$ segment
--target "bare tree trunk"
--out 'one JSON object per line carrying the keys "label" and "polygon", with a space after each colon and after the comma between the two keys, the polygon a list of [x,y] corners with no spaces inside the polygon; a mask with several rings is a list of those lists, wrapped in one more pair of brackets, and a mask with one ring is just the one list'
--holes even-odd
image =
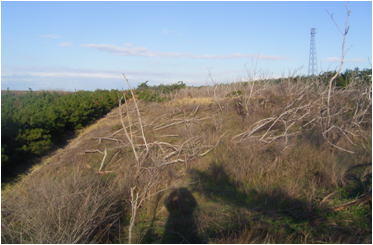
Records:
{"label": "bare tree trunk", "polygon": [[346,38],[349,30],[349,17],[351,13],[351,12],[347,7],[346,10],[346,14],[345,27],[344,31],[341,30],[338,25],[335,21],[333,15],[329,13],[330,17],[335,25],[342,36],[341,55],[340,63],[338,68],[335,74],[329,81],[328,89],[327,104],[327,111],[328,117],[327,128],[329,128],[331,119],[330,114],[330,101],[333,84],[334,80],[339,76],[342,70],[344,62],[346,50],[345,49]]}

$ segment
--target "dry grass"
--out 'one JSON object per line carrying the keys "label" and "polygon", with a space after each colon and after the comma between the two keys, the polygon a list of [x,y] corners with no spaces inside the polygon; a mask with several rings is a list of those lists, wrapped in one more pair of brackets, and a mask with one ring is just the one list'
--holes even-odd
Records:
{"label": "dry grass", "polygon": [[213,104],[214,102],[214,100],[212,98],[208,97],[200,97],[192,98],[188,97],[184,97],[179,99],[173,100],[169,103],[172,105],[178,105],[176,106],[192,104],[206,105]]}
{"label": "dry grass", "polygon": [[113,235],[119,232],[119,222],[125,211],[123,203],[127,194],[118,188],[117,189],[108,181],[94,173],[85,171],[80,168],[59,168],[49,172],[35,175],[11,189],[11,193],[3,194],[2,215],[2,242],[7,243],[91,243],[114,242]]}
{"label": "dry grass", "polygon": [[[327,87],[321,81],[285,80],[278,83],[262,82],[219,85],[212,87],[186,88],[174,93],[171,101],[162,103],[139,103],[141,126],[132,100],[122,107],[123,126],[117,108],[83,133],[62,151],[58,152],[36,171],[23,178],[20,182],[8,187],[2,194],[2,242],[17,243],[51,243],[126,242],[128,238],[128,227],[136,194],[141,197],[136,204],[136,219],[132,219],[134,227],[132,242],[161,242],[163,234],[169,233],[167,224],[175,222],[172,212],[167,210],[163,204],[174,188],[182,187],[187,196],[195,199],[196,206],[190,226],[195,226],[203,240],[214,243],[272,243],[369,242],[371,223],[365,217],[371,215],[365,205],[338,212],[330,211],[334,206],[353,199],[358,196],[345,197],[349,193],[361,194],[361,189],[347,188],[352,182],[345,176],[351,176],[351,168],[363,163],[371,163],[371,89],[369,85],[352,82],[347,88],[334,90],[331,99],[330,118],[325,114]],[[354,179],[363,185],[363,179],[370,175],[365,172]],[[130,138],[126,135],[123,125],[128,131]],[[138,153],[137,161],[133,150]]]}

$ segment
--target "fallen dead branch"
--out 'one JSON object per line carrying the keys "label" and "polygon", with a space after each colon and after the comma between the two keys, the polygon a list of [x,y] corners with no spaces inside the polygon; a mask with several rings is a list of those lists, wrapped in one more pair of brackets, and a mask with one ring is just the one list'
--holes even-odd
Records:
{"label": "fallen dead branch", "polygon": [[223,133],[219,138],[215,145],[206,151],[200,154],[199,153],[199,157],[202,157],[206,155],[213,150],[220,144],[221,140],[226,134],[227,133]]}
{"label": "fallen dead branch", "polygon": [[98,153],[103,154],[105,153],[97,149],[95,150],[87,150],[83,153]]}
{"label": "fallen dead branch", "polygon": [[121,143],[121,141],[117,139],[108,137],[94,137],[94,139],[98,139],[99,140],[99,144],[103,143],[102,142],[102,140],[113,141],[119,143]]}
{"label": "fallen dead branch", "polygon": [[332,192],[325,196],[320,202],[320,204],[322,204],[326,202],[331,198],[337,194],[339,192],[335,191],[333,192]]}
{"label": "fallen dead branch", "polygon": [[[328,93],[328,87],[322,85],[313,87],[309,86],[308,91],[300,87],[298,89],[296,85],[289,85],[287,93],[291,102],[284,106],[282,111],[278,111],[270,117],[259,120],[253,124],[249,129],[232,137],[232,142],[241,143],[249,139],[255,139],[263,143],[270,143],[277,140],[283,140],[286,148],[290,138],[299,135],[304,135],[308,130],[314,134],[318,132],[318,137],[323,138],[325,142],[333,148],[351,154],[355,154],[354,150],[348,149],[355,146],[357,140],[362,137],[359,128],[369,123],[371,104],[370,94],[371,92],[371,85],[363,89],[368,91],[366,94],[357,92],[353,84],[346,88],[334,91],[332,97],[334,104],[328,111],[328,103],[324,100],[324,95]],[[345,103],[347,97],[350,103]]]}
{"label": "fallen dead branch", "polygon": [[105,147],[104,154],[104,155],[100,165],[99,171],[100,173],[104,165],[107,155],[107,150]]}
{"label": "fallen dead branch", "polygon": [[193,122],[202,121],[210,118],[212,117],[206,117],[202,118],[199,118],[195,119],[197,118],[185,119],[174,119],[178,121],[172,123],[156,127],[154,127],[155,132],[156,131],[167,128],[178,125],[186,123]]}
{"label": "fallen dead branch", "polygon": [[[126,101],[124,107],[121,103],[122,99],[119,100],[119,108],[118,112],[122,127],[114,132],[109,139],[117,134],[117,138],[119,133],[123,132],[128,144],[121,144],[122,148],[130,147],[133,154],[136,160],[136,170],[134,174],[135,181],[130,190],[131,202],[130,200],[131,212],[130,223],[128,229],[129,237],[127,242],[133,243],[134,239],[132,234],[136,221],[137,214],[143,203],[146,200],[160,189],[167,189],[167,186],[161,188],[162,183],[161,173],[166,170],[165,167],[173,164],[184,163],[203,157],[213,150],[220,142],[223,135],[212,145],[206,145],[200,136],[194,137],[186,137],[182,143],[178,144],[158,140],[148,141],[147,137],[148,129],[152,132],[168,128],[186,125],[182,130],[188,130],[188,125],[193,124],[197,124],[211,117],[195,118],[200,106],[196,106],[189,115],[184,114],[183,118],[167,118],[166,122],[161,122],[162,117],[155,118],[148,126],[149,127],[145,130],[144,122],[134,92],[130,89],[133,104]],[[102,172],[103,166],[107,164],[106,161],[107,149],[105,149],[99,172]],[[184,139],[178,135],[163,135],[162,138],[170,137],[174,139]],[[123,77],[129,86],[129,82],[123,73]],[[130,112],[131,110],[136,112],[134,117]],[[136,131],[132,130],[135,126],[138,130]],[[129,108],[133,105],[133,109]]]}
{"label": "fallen dead branch", "polygon": [[340,211],[352,206],[362,204],[368,203],[372,201],[372,197],[371,194],[365,194],[363,195],[357,199],[346,203],[333,208],[334,211]]}

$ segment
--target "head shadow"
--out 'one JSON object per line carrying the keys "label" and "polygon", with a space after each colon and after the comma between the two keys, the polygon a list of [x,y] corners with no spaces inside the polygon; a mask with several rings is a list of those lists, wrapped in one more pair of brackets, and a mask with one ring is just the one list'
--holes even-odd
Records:
{"label": "head shadow", "polygon": [[191,243],[204,243],[200,237],[198,233],[196,222],[196,218],[194,212],[197,206],[197,203],[191,192],[186,188],[178,188],[173,190],[165,200],[164,204],[167,209],[169,213],[169,216],[165,227],[165,231],[162,238],[162,243],[170,244]]}

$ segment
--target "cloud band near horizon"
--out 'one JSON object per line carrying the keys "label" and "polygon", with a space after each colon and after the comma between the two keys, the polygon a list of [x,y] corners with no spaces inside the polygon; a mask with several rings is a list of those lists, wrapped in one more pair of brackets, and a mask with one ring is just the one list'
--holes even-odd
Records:
{"label": "cloud band near horizon", "polygon": [[253,54],[233,53],[225,55],[214,55],[206,54],[200,55],[188,53],[172,52],[163,52],[150,50],[144,47],[138,47],[131,44],[126,44],[123,46],[119,46],[108,44],[82,44],[81,46],[90,48],[98,50],[116,55],[123,56],[130,56],[153,57],[157,57],[180,58],[203,59],[225,59],[248,58],[252,58],[264,60],[284,60],[288,58],[280,56],[273,56],[257,54]]}

